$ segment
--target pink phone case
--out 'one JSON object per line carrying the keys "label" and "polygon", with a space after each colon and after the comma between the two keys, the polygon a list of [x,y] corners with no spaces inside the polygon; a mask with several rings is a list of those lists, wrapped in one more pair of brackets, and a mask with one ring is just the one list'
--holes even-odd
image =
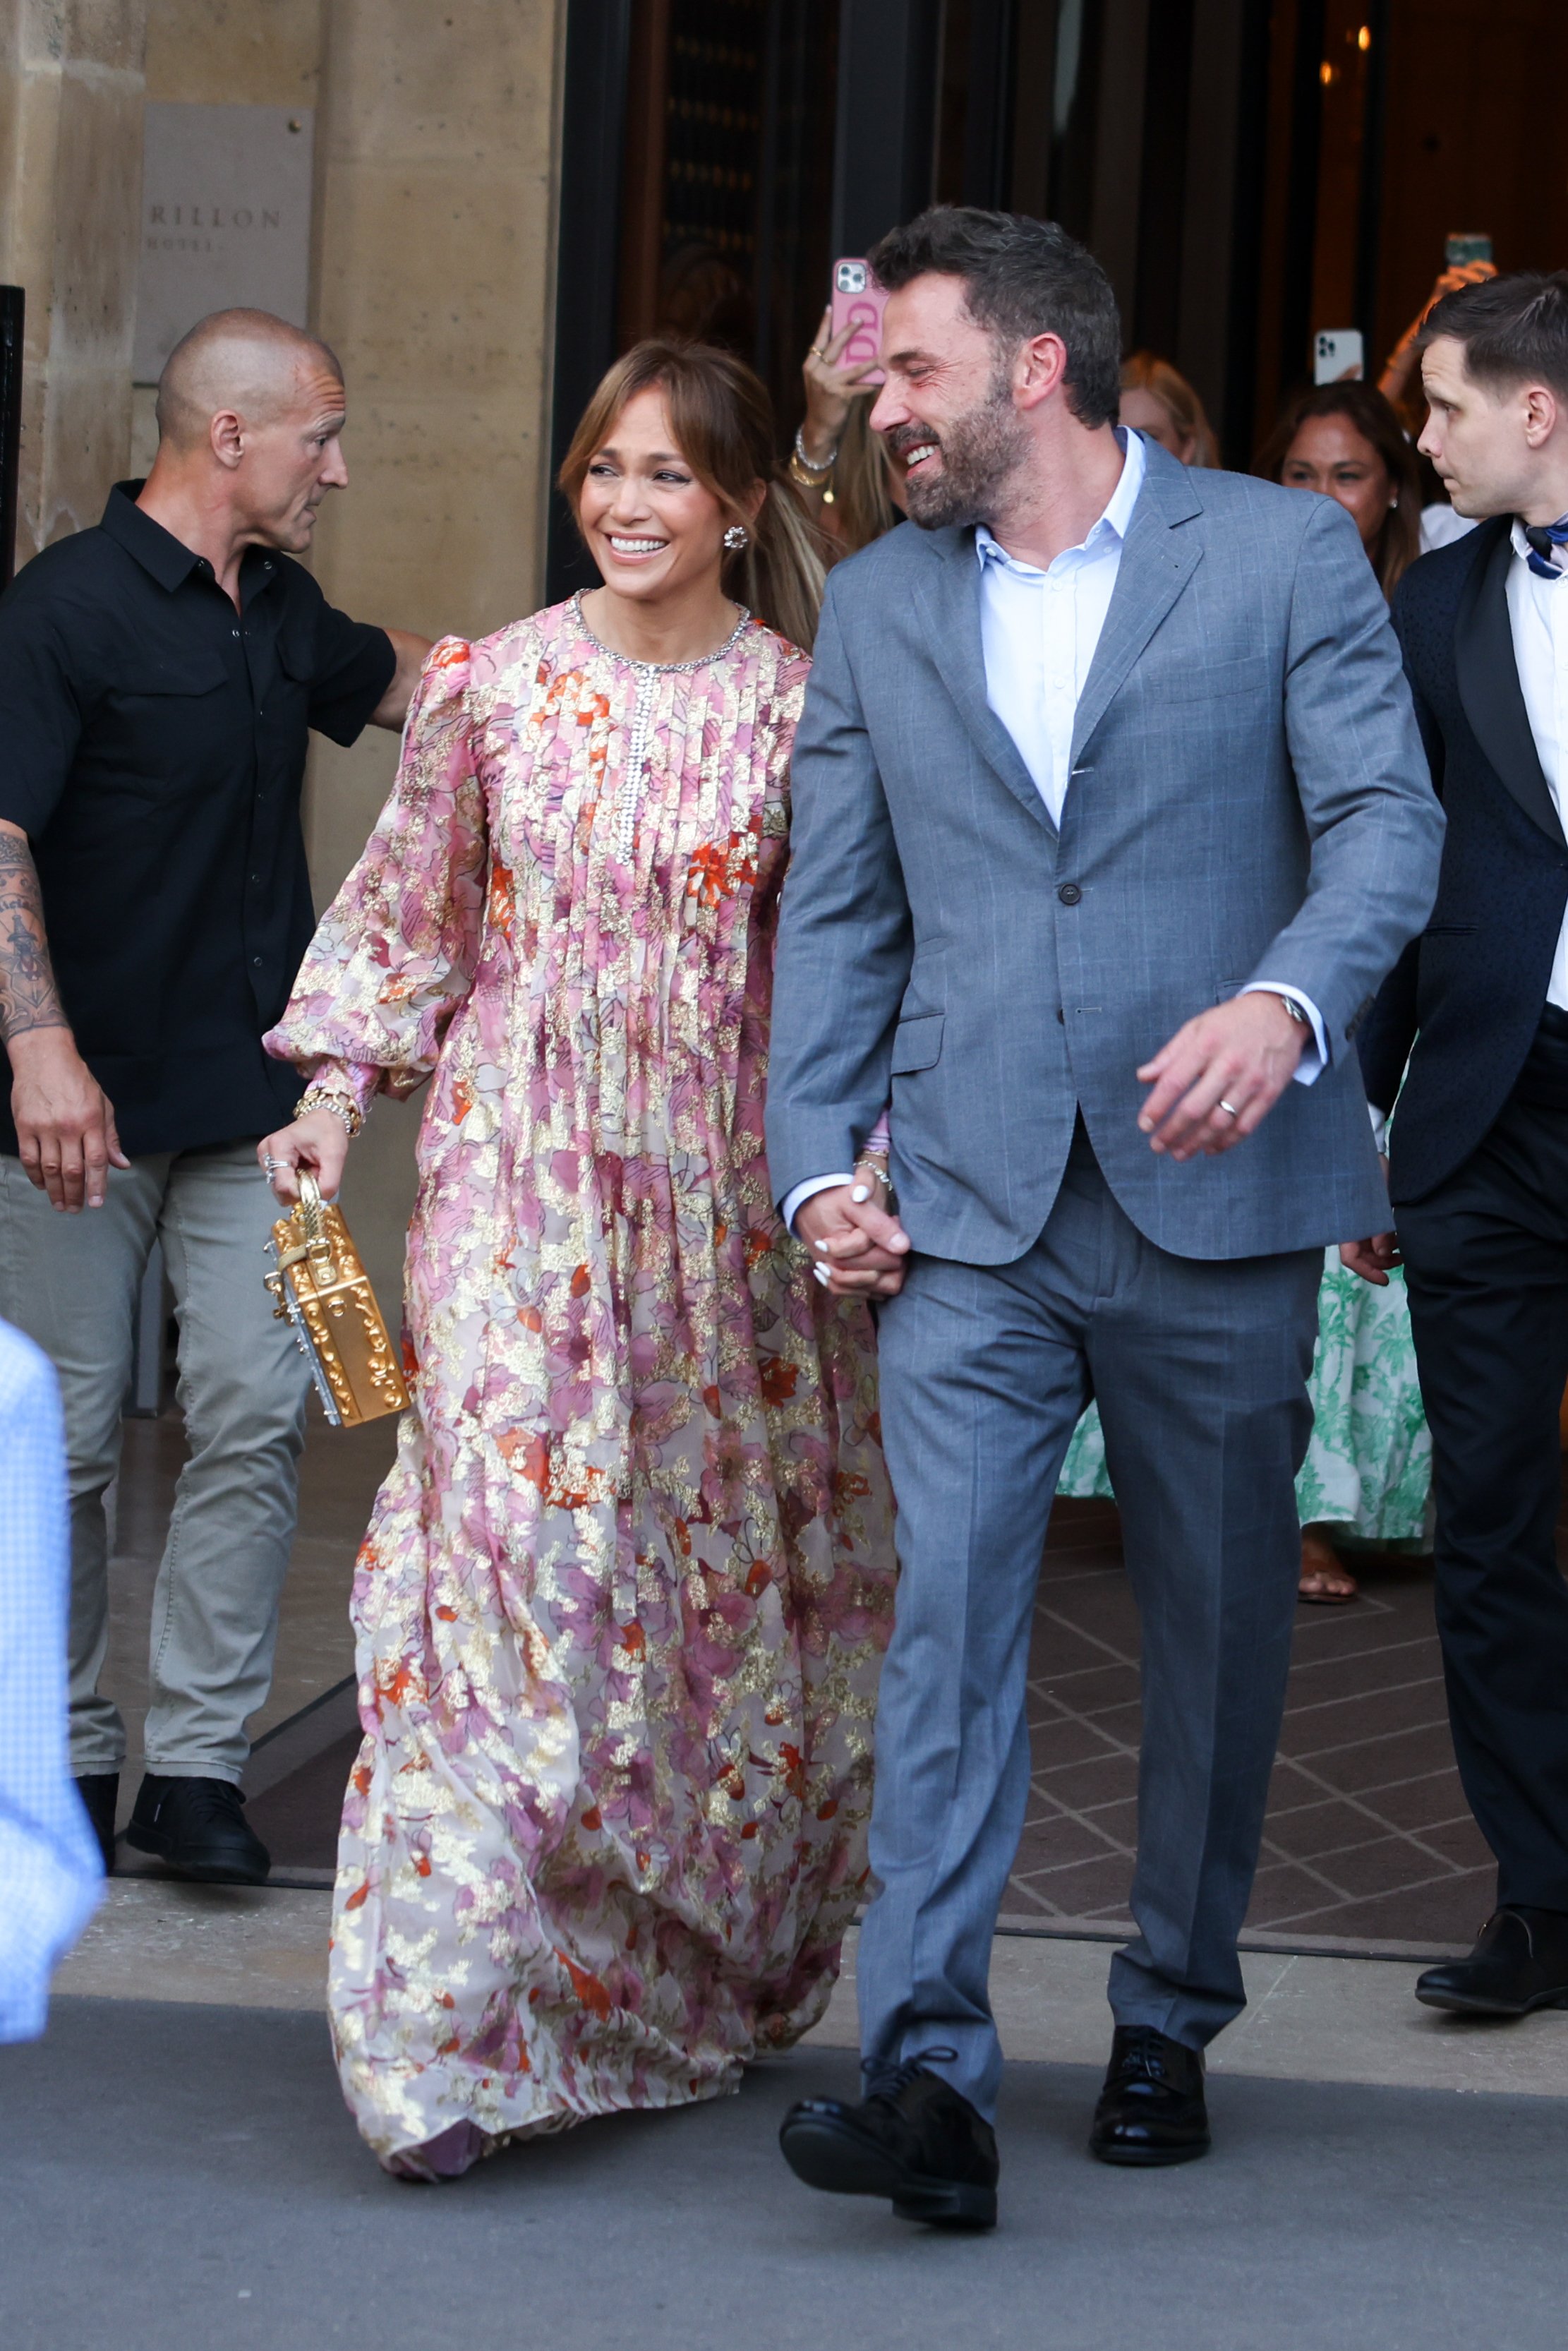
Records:
{"label": "pink phone case", "polygon": [[[855,329],[838,361],[841,366],[857,364],[875,358],[880,353],[883,314],[887,297],[861,258],[845,257],[832,265],[830,340],[849,325]],[[877,369],[861,380],[867,388],[879,387],[885,380],[883,371]]]}

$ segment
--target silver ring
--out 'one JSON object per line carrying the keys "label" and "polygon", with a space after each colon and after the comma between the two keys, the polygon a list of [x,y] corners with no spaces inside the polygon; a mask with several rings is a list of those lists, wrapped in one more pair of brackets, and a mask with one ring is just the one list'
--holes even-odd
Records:
{"label": "silver ring", "polygon": [[262,1164],[266,1173],[270,1175],[277,1171],[281,1164],[274,1155],[268,1154],[264,1156]]}
{"label": "silver ring", "polygon": [[1233,1118],[1239,1117],[1240,1113],[1237,1107],[1222,1098],[1218,1102],[1217,1107]]}

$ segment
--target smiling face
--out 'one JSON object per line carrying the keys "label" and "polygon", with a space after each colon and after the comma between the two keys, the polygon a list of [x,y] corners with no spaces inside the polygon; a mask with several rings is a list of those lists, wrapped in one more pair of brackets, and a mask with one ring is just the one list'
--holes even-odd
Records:
{"label": "smiling face", "polygon": [[887,377],[870,414],[873,428],[883,434],[890,452],[904,467],[907,512],[925,528],[994,520],[1005,486],[1028,455],[1030,436],[1013,401],[1010,368],[999,362],[995,340],[968,313],[960,277],[928,272],[890,296],[883,314],[882,362]]}
{"label": "smiling face", "polygon": [[345,422],[344,389],[336,373],[313,350],[300,360],[287,393],[256,423],[236,417],[238,462],[235,469],[235,496],[246,537],[254,542],[296,555],[309,550],[319,507],[329,488],[347,486],[348,475],[340,441]]}
{"label": "smiling face", "polygon": [[580,531],[608,590],[646,602],[690,589],[706,574],[716,587],[725,531],[735,518],[679,454],[661,389],[653,385],[629,398],[588,467],[579,497],[578,517]]}
{"label": "smiling face", "polygon": [[1380,453],[1344,413],[1332,413],[1305,418],[1293,437],[1281,466],[1281,483],[1332,496],[1350,513],[1357,527],[1364,548],[1371,549],[1385,522],[1396,491]]}

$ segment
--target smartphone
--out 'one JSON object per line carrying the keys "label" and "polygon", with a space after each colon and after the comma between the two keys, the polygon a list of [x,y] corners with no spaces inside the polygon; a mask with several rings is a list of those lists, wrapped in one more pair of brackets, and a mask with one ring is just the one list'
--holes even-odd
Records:
{"label": "smartphone", "polygon": [[[839,360],[840,365],[863,364],[880,355],[883,315],[887,297],[863,259],[848,257],[834,262],[831,276],[830,340],[848,326],[855,329]],[[886,379],[878,369],[861,379],[866,389],[879,387]]]}
{"label": "smartphone", "polygon": [[1313,338],[1313,381],[1316,386],[1349,378],[1360,381],[1364,372],[1364,340],[1359,329],[1320,330]]}
{"label": "smartphone", "polygon": [[1448,267],[1460,267],[1478,263],[1490,263],[1493,259],[1493,243],[1490,235],[1456,233],[1448,235],[1445,247],[1445,265]]}

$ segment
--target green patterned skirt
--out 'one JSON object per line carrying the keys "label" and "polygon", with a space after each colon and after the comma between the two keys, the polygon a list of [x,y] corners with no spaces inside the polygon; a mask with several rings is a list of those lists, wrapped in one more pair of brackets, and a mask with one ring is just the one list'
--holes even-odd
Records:
{"label": "green patterned skirt", "polygon": [[[1396,1269],[1385,1289],[1364,1281],[1343,1266],[1336,1248],[1328,1250],[1319,1300],[1320,1329],[1310,1385],[1314,1413],[1313,1435],[1295,1489],[1301,1524],[1325,1523],[1364,1541],[1413,1542],[1425,1549],[1431,1445],[1420,1398],[1403,1271]],[[1113,1499],[1097,1408],[1092,1404],[1079,1423],[1063,1464],[1058,1492],[1066,1497]]]}

